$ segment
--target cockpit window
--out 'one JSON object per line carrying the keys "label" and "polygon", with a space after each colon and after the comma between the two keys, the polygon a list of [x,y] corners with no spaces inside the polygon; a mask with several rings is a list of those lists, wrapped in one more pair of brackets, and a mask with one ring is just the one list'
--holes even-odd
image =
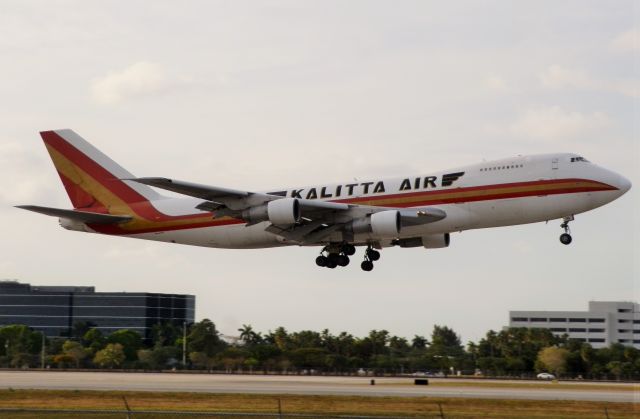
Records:
{"label": "cockpit window", "polygon": [[583,157],[571,157],[571,162],[586,162],[588,163],[589,161]]}

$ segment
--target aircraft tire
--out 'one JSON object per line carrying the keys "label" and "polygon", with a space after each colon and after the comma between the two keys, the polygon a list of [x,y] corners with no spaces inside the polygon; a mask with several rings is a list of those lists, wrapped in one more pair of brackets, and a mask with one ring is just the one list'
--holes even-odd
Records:
{"label": "aircraft tire", "polygon": [[327,264],[327,258],[324,256],[321,255],[317,257],[315,261],[316,261],[316,265],[320,267],[325,267]]}
{"label": "aircraft tire", "polygon": [[372,249],[367,250],[367,254],[370,260],[372,261],[376,261],[380,259],[380,252],[377,251]]}
{"label": "aircraft tire", "polygon": [[567,245],[571,244],[572,240],[572,236],[571,235],[567,233],[563,233],[560,237],[560,242],[565,245]]}
{"label": "aircraft tire", "polygon": [[337,259],[337,264],[342,267],[344,267],[348,265],[350,261],[347,255],[339,255]]}
{"label": "aircraft tire", "polygon": [[351,244],[347,244],[343,247],[343,251],[346,256],[352,256],[355,254],[356,250],[355,246]]}
{"label": "aircraft tire", "polygon": [[361,269],[367,272],[371,271],[372,270],[374,266],[372,262],[367,260],[366,260],[361,263]]}

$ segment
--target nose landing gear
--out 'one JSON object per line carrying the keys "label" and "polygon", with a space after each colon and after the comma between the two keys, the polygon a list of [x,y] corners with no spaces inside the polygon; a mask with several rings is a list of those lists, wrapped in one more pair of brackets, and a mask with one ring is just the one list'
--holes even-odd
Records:
{"label": "nose landing gear", "polygon": [[573,221],[574,220],[574,216],[563,217],[563,222],[560,227],[564,229],[564,233],[560,235],[560,242],[565,245],[569,245],[572,241],[572,237],[570,233],[569,222]]}

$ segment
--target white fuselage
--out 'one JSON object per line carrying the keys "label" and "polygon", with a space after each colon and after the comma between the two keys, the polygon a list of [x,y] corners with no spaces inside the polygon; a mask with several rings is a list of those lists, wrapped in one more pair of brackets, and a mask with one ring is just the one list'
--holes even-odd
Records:
{"label": "white fuselage", "polygon": [[[431,223],[403,228],[399,238],[411,238],[466,230],[532,223],[562,218],[594,209],[615,200],[630,188],[630,182],[616,173],[588,162],[574,154],[550,154],[546,155],[523,156],[471,165],[424,175],[339,184],[322,185],[265,192],[307,199],[340,202],[351,202],[370,206],[412,208],[426,207],[442,209],[447,215],[444,219]],[[235,223],[220,225],[157,231],[125,235],[128,237],[218,248],[262,248],[294,244],[282,237],[264,230],[269,225],[267,221],[250,226],[237,219]],[[152,201],[152,205],[160,212],[169,216],[184,216],[196,212],[195,207],[203,200],[188,198],[167,198]],[[389,242],[368,233],[355,236],[353,242],[357,244],[378,243],[383,246]],[[344,242],[343,233],[336,232],[322,242]]]}

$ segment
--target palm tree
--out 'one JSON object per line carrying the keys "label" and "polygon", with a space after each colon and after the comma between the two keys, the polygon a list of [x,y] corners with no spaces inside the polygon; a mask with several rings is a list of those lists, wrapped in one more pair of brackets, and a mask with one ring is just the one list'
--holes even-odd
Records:
{"label": "palm tree", "polygon": [[254,343],[255,341],[256,334],[253,330],[252,326],[243,324],[241,328],[237,329],[240,333],[240,338],[245,344],[250,345]]}

